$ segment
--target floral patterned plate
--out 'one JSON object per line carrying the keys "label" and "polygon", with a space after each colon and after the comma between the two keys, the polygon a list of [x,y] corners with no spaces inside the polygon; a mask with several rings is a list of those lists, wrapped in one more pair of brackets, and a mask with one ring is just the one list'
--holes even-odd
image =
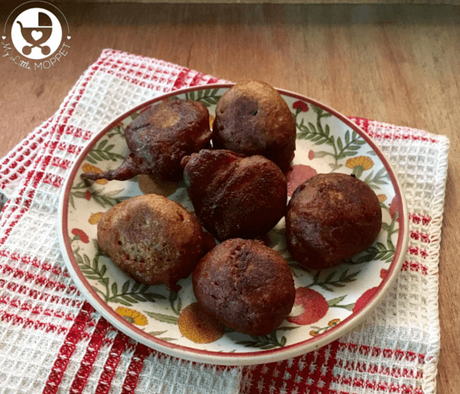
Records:
{"label": "floral patterned plate", "polygon": [[[210,85],[179,91],[154,99],[131,110],[117,119],[95,136],[78,158],[65,185],[60,204],[60,242],[70,272],[81,292],[100,313],[117,328],[139,342],[170,355],[193,361],[227,365],[243,365],[277,361],[299,355],[324,345],[344,334],[361,322],[381,300],[400,270],[407,243],[407,216],[404,197],[394,173],[382,153],[371,139],[358,127],[344,116],[320,103],[298,94],[279,90],[291,109],[297,123],[297,148],[292,171],[288,176],[290,195],[296,186],[317,173],[341,172],[354,174],[372,187],[380,199],[383,215],[383,225],[377,240],[372,246],[349,262],[338,267],[313,272],[305,270],[288,255],[284,237],[285,225],[283,219],[268,235],[268,243],[288,260],[295,281],[296,299],[292,312],[279,328],[268,336],[256,337],[238,333],[204,320],[194,298],[190,277],[178,282],[183,288],[178,292],[169,292],[165,285],[148,286],[139,284],[118,269],[97,247],[97,222],[101,214],[112,206],[129,197],[153,191],[155,186],[148,177],[140,176],[126,182],[100,180],[95,182],[83,181],[80,175],[84,172],[103,171],[117,167],[128,152],[123,133],[125,128],[140,112],[164,99],[176,97],[202,101],[213,115],[218,98],[232,85]],[[162,187],[161,192],[194,212],[183,183]]]}

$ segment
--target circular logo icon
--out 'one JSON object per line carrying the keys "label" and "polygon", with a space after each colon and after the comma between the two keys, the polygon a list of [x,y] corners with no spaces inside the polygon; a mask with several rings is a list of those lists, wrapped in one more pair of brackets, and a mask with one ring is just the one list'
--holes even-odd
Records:
{"label": "circular logo icon", "polygon": [[50,11],[46,9],[36,7],[25,10],[18,15],[12,24],[11,29],[11,40],[16,50],[25,57],[34,60],[41,60],[53,55],[59,49],[62,39],[62,27],[58,18]]}

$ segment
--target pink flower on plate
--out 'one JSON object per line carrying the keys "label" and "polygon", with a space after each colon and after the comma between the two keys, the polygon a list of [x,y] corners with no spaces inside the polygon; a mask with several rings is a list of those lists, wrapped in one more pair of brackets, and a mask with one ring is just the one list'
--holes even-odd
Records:
{"label": "pink flower on plate", "polygon": [[364,308],[377,292],[378,291],[378,287],[374,287],[367,290],[359,297],[354,306],[353,311],[355,313]]}
{"label": "pink flower on plate", "polygon": [[315,175],[317,175],[317,171],[310,166],[301,164],[297,164],[299,165],[294,165],[292,169],[287,175],[288,196],[292,196],[297,187],[304,182]]}
{"label": "pink flower on plate", "polygon": [[380,271],[380,278],[383,279],[385,278],[388,272],[388,270],[387,269],[383,269],[383,267]]}
{"label": "pink flower on plate", "polygon": [[395,196],[392,200],[389,208],[389,212],[392,219],[394,219],[395,215],[398,214],[398,216],[396,220],[399,224],[399,216],[398,207],[400,203],[398,196]]}
{"label": "pink flower on plate", "polygon": [[299,112],[306,112],[310,109],[309,108],[308,104],[300,100],[299,100],[293,103],[293,109],[297,110]]}
{"label": "pink flower on plate", "polygon": [[304,287],[300,287],[296,289],[295,302],[290,315],[285,319],[289,322],[300,325],[308,325],[316,322],[325,316],[329,308],[329,304],[322,294],[312,289]]}
{"label": "pink flower on plate", "polygon": [[75,228],[73,229],[72,229],[71,233],[76,236],[84,243],[89,243],[89,238],[87,234],[82,230],[80,229]]}

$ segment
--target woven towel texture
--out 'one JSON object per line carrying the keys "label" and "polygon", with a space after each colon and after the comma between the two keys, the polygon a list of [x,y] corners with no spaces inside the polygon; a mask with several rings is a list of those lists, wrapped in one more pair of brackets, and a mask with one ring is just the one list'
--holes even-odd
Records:
{"label": "woven towel texture", "polygon": [[352,118],[373,138],[388,157],[405,191],[408,205],[410,240],[400,275],[387,296],[363,324],[347,335],[317,351],[284,362],[240,368],[217,367],[178,360],[152,350],[130,339],[107,323],[81,296],[66,270],[58,243],[56,224],[61,186],[78,154],[95,133],[130,108],[163,93],[185,87],[226,81],[166,62],[106,49],[97,61],[82,75],[55,115],[35,130],[0,162],[0,184],[4,206],[0,220],[0,393],[253,393],[434,393],[437,363],[440,346],[437,298],[439,253],[449,141],[446,137],[358,118]]}

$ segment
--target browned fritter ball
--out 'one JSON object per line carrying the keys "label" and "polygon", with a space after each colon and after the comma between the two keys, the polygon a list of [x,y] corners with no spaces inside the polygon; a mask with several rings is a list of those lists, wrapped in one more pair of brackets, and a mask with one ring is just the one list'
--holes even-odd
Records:
{"label": "browned fritter ball", "polygon": [[209,126],[209,112],[203,103],[189,100],[173,99],[175,100],[166,100],[149,108],[143,112],[132,122],[126,128],[124,133],[129,153],[120,167],[100,174],[96,173],[88,173],[81,175],[85,178],[90,179],[126,180],[140,174],[146,174],[162,180],[179,180],[182,176],[181,159],[185,156],[204,148],[210,147],[211,135],[212,133]]}
{"label": "browned fritter ball", "polygon": [[294,117],[286,103],[277,90],[264,82],[248,80],[236,84],[221,96],[216,107],[216,113],[213,125],[213,146],[217,148],[226,149],[247,155],[261,155],[267,157],[278,165],[285,174],[289,170],[294,155],[296,139],[296,126]]}
{"label": "browned fritter ball", "polygon": [[201,150],[200,152],[184,159],[184,178],[189,196],[195,209],[195,213],[205,228],[220,241],[231,238],[255,238],[263,235],[271,229],[285,214],[287,201],[287,183],[285,177],[278,166],[263,156],[254,156],[248,157],[226,150]]}
{"label": "browned fritter ball", "polygon": [[291,198],[286,216],[286,235],[288,249],[293,258],[306,267],[312,269],[322,269],[335,266],[350,259],[373,244],[379,234],[382,223],[382,213],[379,201],[375,193],[366,183],[355,177],[341,173],[331,173],[329,174],[319,174],[307,180],[298,187]]}
{"label": "browned fritter ball", "polygon": [[295,299],[295,291],[294,282],[287,262],[278,252],[256,241],[240,239],[230,239],[218,245],[203,257],[198,264],[192,274],[193,289],[198,302],[205,311],[226,326],[240,332],[255,336],[267,335],[277,328],[290,313]]}
{"label": "browned fritter ball", "polygon": [[204,253],[202,229],[197,219],[183,207],[179,204],[162,196],[153,194],[147,194],[134,197],[117,204],[104,213],[97,225],[97,237],[99,246],[112,260],[120,269],[140,283],[151,285],[165,283],[169,289],[175,291],[181,288],[175,284],[179,279],[187,277],[192,271]]}

